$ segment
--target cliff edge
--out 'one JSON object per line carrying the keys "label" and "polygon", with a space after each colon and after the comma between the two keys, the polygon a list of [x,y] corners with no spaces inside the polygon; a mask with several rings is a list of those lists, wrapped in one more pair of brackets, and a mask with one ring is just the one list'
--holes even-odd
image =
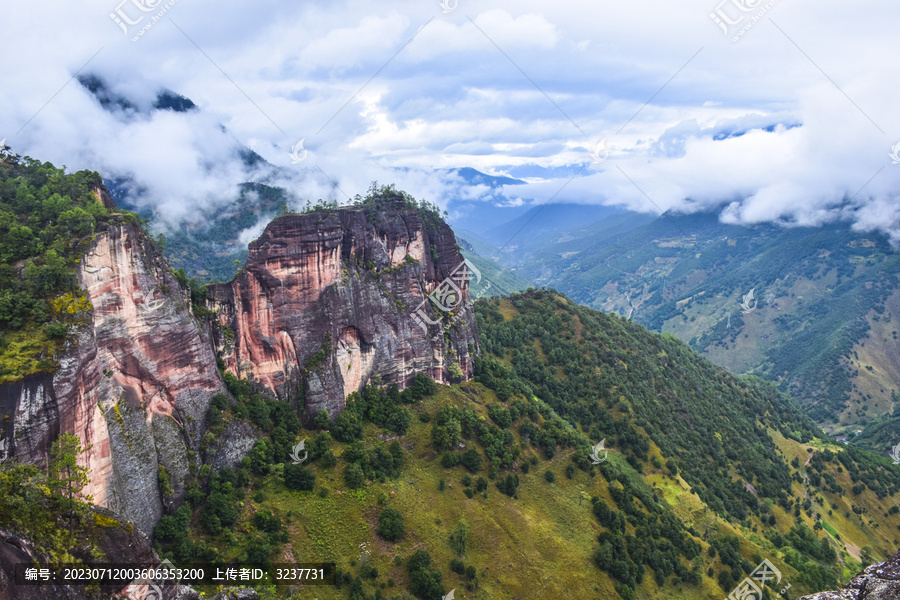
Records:
{"label": "cliff edge", "polygon": [[471,378],[478,344],[468,285],[473,272],[460,253],[452,230],[444,222],[428,222],[414,209],[377,210],[349,207],[301,214],[286,214],[273,220],[258,239],[250,244],[248,261],[233,281],[210,286],[208,308],[218,314],[214,334],[217,350],[228,370],[238,377],[256,380],[281,398],[303,403],[307,419],[323,408],[333,416],[343,409],[345,398],[368,383],[395,384],[402,389],[421,371],[441,383]]}

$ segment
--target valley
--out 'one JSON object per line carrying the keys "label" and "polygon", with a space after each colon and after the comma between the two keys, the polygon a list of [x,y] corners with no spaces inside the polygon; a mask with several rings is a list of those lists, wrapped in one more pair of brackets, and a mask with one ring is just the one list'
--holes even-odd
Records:
{"label": "valley", "polygon": [[[94,173],[68,174],[24,157],[3,164],[0,196],[9,241],[33,224],[43,232],[31,246],[17,242],[0,250],[21,255],[19,267],[7,270],[3,293],[3,463],[0,467],[0,527],[38,562],[111,560],[118,529],[143,532],[130,558],[186,565],[335,562],[336,585],[315,588],[318,598],[440,598],[453,589],[459,597],[720,598],[766,558],[791,585],[792,597],[841,586],[866,565],[889,558],[900,544],[900,471],[889,458],[830,438],[795,400],[763,377],[733,375],[678,339],[690,334],[712,359],[716,347],[737,348],[739,339],[727,327],[726,287],[703,274],[725,271],[740,291],[747,276],[712,259],[738,246],[697,239],[689,244],[695,263],[685,264],[684,243],[667,237],[642,252],[605,249],[623,275],[608,290],[627,290],[634,313],[628,319],[612,292],[602,313],[549,288],[516,292],[526,281],[490,263],[470,244],[474,270],[458,281],[459,296],[436,295],[463,262],[457,239],[435,208],[389,186],[373,189],[353,207],[324,204],[277,216],[250,246],[248,259],[231,282],[206,285],[173,268],[137,216],[117,208]],[[842,289],[842,277],[865,276],[865,255],[882,268],[890,257],[882,247],[849,242],[845,252],[855,267],[821,265],[822,249],[811,249],[804,279],[791,279],[770,264],[770,287],[760,286],[756,310],[732,317],[732,325],[755,336],[771,334],[804,301],[820,307],[824,289]],[[865,289],[886,302],[885,312],[867,310],[871,324],[853,356],[862,365],[888,353],[893,295],[885,295],[881,278]],[[260,598],[306,598],[304,589],[262,585],[253,592]],[[890,360],[872,366],[872,380],[890,385]],[[216,586],[172,587],[171,593],[218,595]],[[666,332],[656,334],[638,323],[647,311]],[[68,586],[70,598],[96,598],[88,587]],[[0,571],[9,583],[13,564],[0,558]],[[60,480],[60,460],[69,463],[73,478]],[[34,347],[16,341],[37,330]],[[665,251],[671,262],[646,258]],[[607,453],[592,460],[602,440]]]}

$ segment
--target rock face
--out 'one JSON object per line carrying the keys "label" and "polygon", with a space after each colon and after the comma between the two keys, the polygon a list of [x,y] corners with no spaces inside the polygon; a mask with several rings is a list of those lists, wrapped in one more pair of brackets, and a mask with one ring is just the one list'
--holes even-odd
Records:
{"label": "rock face", "polygon": [[197,450],[211,396],[224,390],[209,337],[191,313],[183,291],[156,246],[134,226],[121,222],[98,234],[76,272],[85,296],[70,303],[68,313],[80,314],[74,335],[58,360],[60,368],[51,375],[37,375],[0,387],[0,409],[13,417],[3,438],[9,441],[6,453],[22,463],[46,464],[51,444],[61,432],[74,433],[89,450],[81,458],[90,471],[89,484],[82,492],[149,533],[163,512],[157,476],[162,465],[170,476],[174,503],[183,497],[189,472],[188,451]]}
{"label": "rock face", "polygon": [[822,592],[803,597],[799,600],[900,600],[900,551],[887,561],[870,566],[856,576],[841,590]]}
{"label": "rock face", "polygon": [[[349,208],[298,215],[284,215],[271,222],[259,239],[250,245],[246,266],[233,281],[211,287],[209,308],[219,312],[216,345],[229,370],[239,377],[251,377],[286,400],[304,395],[307,419],[323,407],[332,415],[343,410],[346,396],[373,380],[405,387],[416,373],[423,371],[439,382],[472,376],[472,355],[477,349],[474,319],[468,294],[468,275],[452,230],[445,224],[427,226],[416,210],[375,211]],[[430,293],[436,302],[423,302]],[[437,314],[434,305],[445,310]]]}
{"label": "rock face", "polygon": [[[205,428],[206,414],[214,394],[227,391],[217,368],[216,347],[230,372],[253,379],[301,410],[308,421],[323,407],[333,415],[344,408],[346,396],[371,381],[406,386],[416,373],[424,372],[440,382],[471,377],[477,342],[466,268],[451,229],[441,222],[427,226],[415,210],[378,212],[346,209],[277,218],[251,246],[248,262],[234,281],[209,288],[209,308],[218,312],[213,328],[193,316],[187,291],[180,286],[156,244],[126,218],[115,220],[98,233],[77,267],[82,296],[74,293],[56,308],[72,327],[64,350],[56,358],[60,369],[0,386],[0,412],[13,418],[0,420],[0,457],[44,466],[52,444],[60,433],[74,433],[87,450],[80,459],[89,469],[89,484],[82,492],[149,534],[162,515],[164,505],[177,506],[182,502]],[[212,468],[237,465],[260,434],[247,424],[234,424],[223,436]],[[160,476],[163,468],[171,481],[172,495],[161,498]],[[113,202],[100,193],[97,201]]]}
{"label": "rock face", "polygon": [[[100,585],[99,595],[82,585],[61,585],[57,584],[35,585],[15,585],[15,565],[28,564],[45,565],[49,563],[46,556],[40,553],[30,539],[0,527],[0,598],[7,600],[44,600],[50,598],[57,598],[69,600],[86,600],[118,597],[123,590],[121,585]],[[108,511],[94,508],[95,523],[86,533],[85,542],[89,541],[102,551],[109,560],[120,563],[130,563],[143,566],[158,566],[161,561],[154,551],[149,537],[130,524],[120,522]],[[88,543],[82,547],[69,549],[73,556],[82,561],[91,561]]]}

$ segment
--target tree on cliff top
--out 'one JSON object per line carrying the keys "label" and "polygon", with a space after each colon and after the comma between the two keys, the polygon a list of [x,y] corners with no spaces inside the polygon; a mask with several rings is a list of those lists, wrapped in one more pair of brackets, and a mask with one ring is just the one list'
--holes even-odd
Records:
{"label": "tree on cliff top", "polygon": [[446,211],[442,212],[439,206],[425,200],[418,201],[405,191],[397,190],[394,184],[378,186],[377,182],[373,181],[370,186],[364,198],[357,194],[353,202],[354,206],[377,212],[396,210],[415,210],[423,221],[428,231],[434,231],[438,229],[448,215]]}

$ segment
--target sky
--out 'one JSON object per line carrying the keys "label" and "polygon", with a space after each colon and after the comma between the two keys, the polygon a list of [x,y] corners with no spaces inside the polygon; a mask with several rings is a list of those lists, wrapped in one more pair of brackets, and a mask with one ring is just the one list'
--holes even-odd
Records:
{"label": "sky", "polygon": [[[153,208],[160,227],[177,227],[222,213],[235,198],[238,183],[263,176],[242,165],[235,148],[246,145],[277,167],[275,178],[300,201],[363,195],[372,180],[390,184],[445,207],[460,199],[522,203],[568,202],[616,205],[650,213],[716,211],[724,222],[817,225],[841,218],[862,230],[878,230],[900,244],[900,110],[900,53],[894,51],[900,5],[886,0],[857,2],[776,0],[648,0],[475,2],[471,0],[359,1],[112,0],[15,2],[5,1],[0,29],[6,52],[0,67],[0,135],[15,153],[135,182],[135,203]],[[95,74],[139,109],[107,111],[73,77]],[[529,183],[498,190],[470,186],[446,170],[463,167],[526,179]],[[185,95],[201,108],[187,114],[152,110],[153,99],[163,87]]]}

